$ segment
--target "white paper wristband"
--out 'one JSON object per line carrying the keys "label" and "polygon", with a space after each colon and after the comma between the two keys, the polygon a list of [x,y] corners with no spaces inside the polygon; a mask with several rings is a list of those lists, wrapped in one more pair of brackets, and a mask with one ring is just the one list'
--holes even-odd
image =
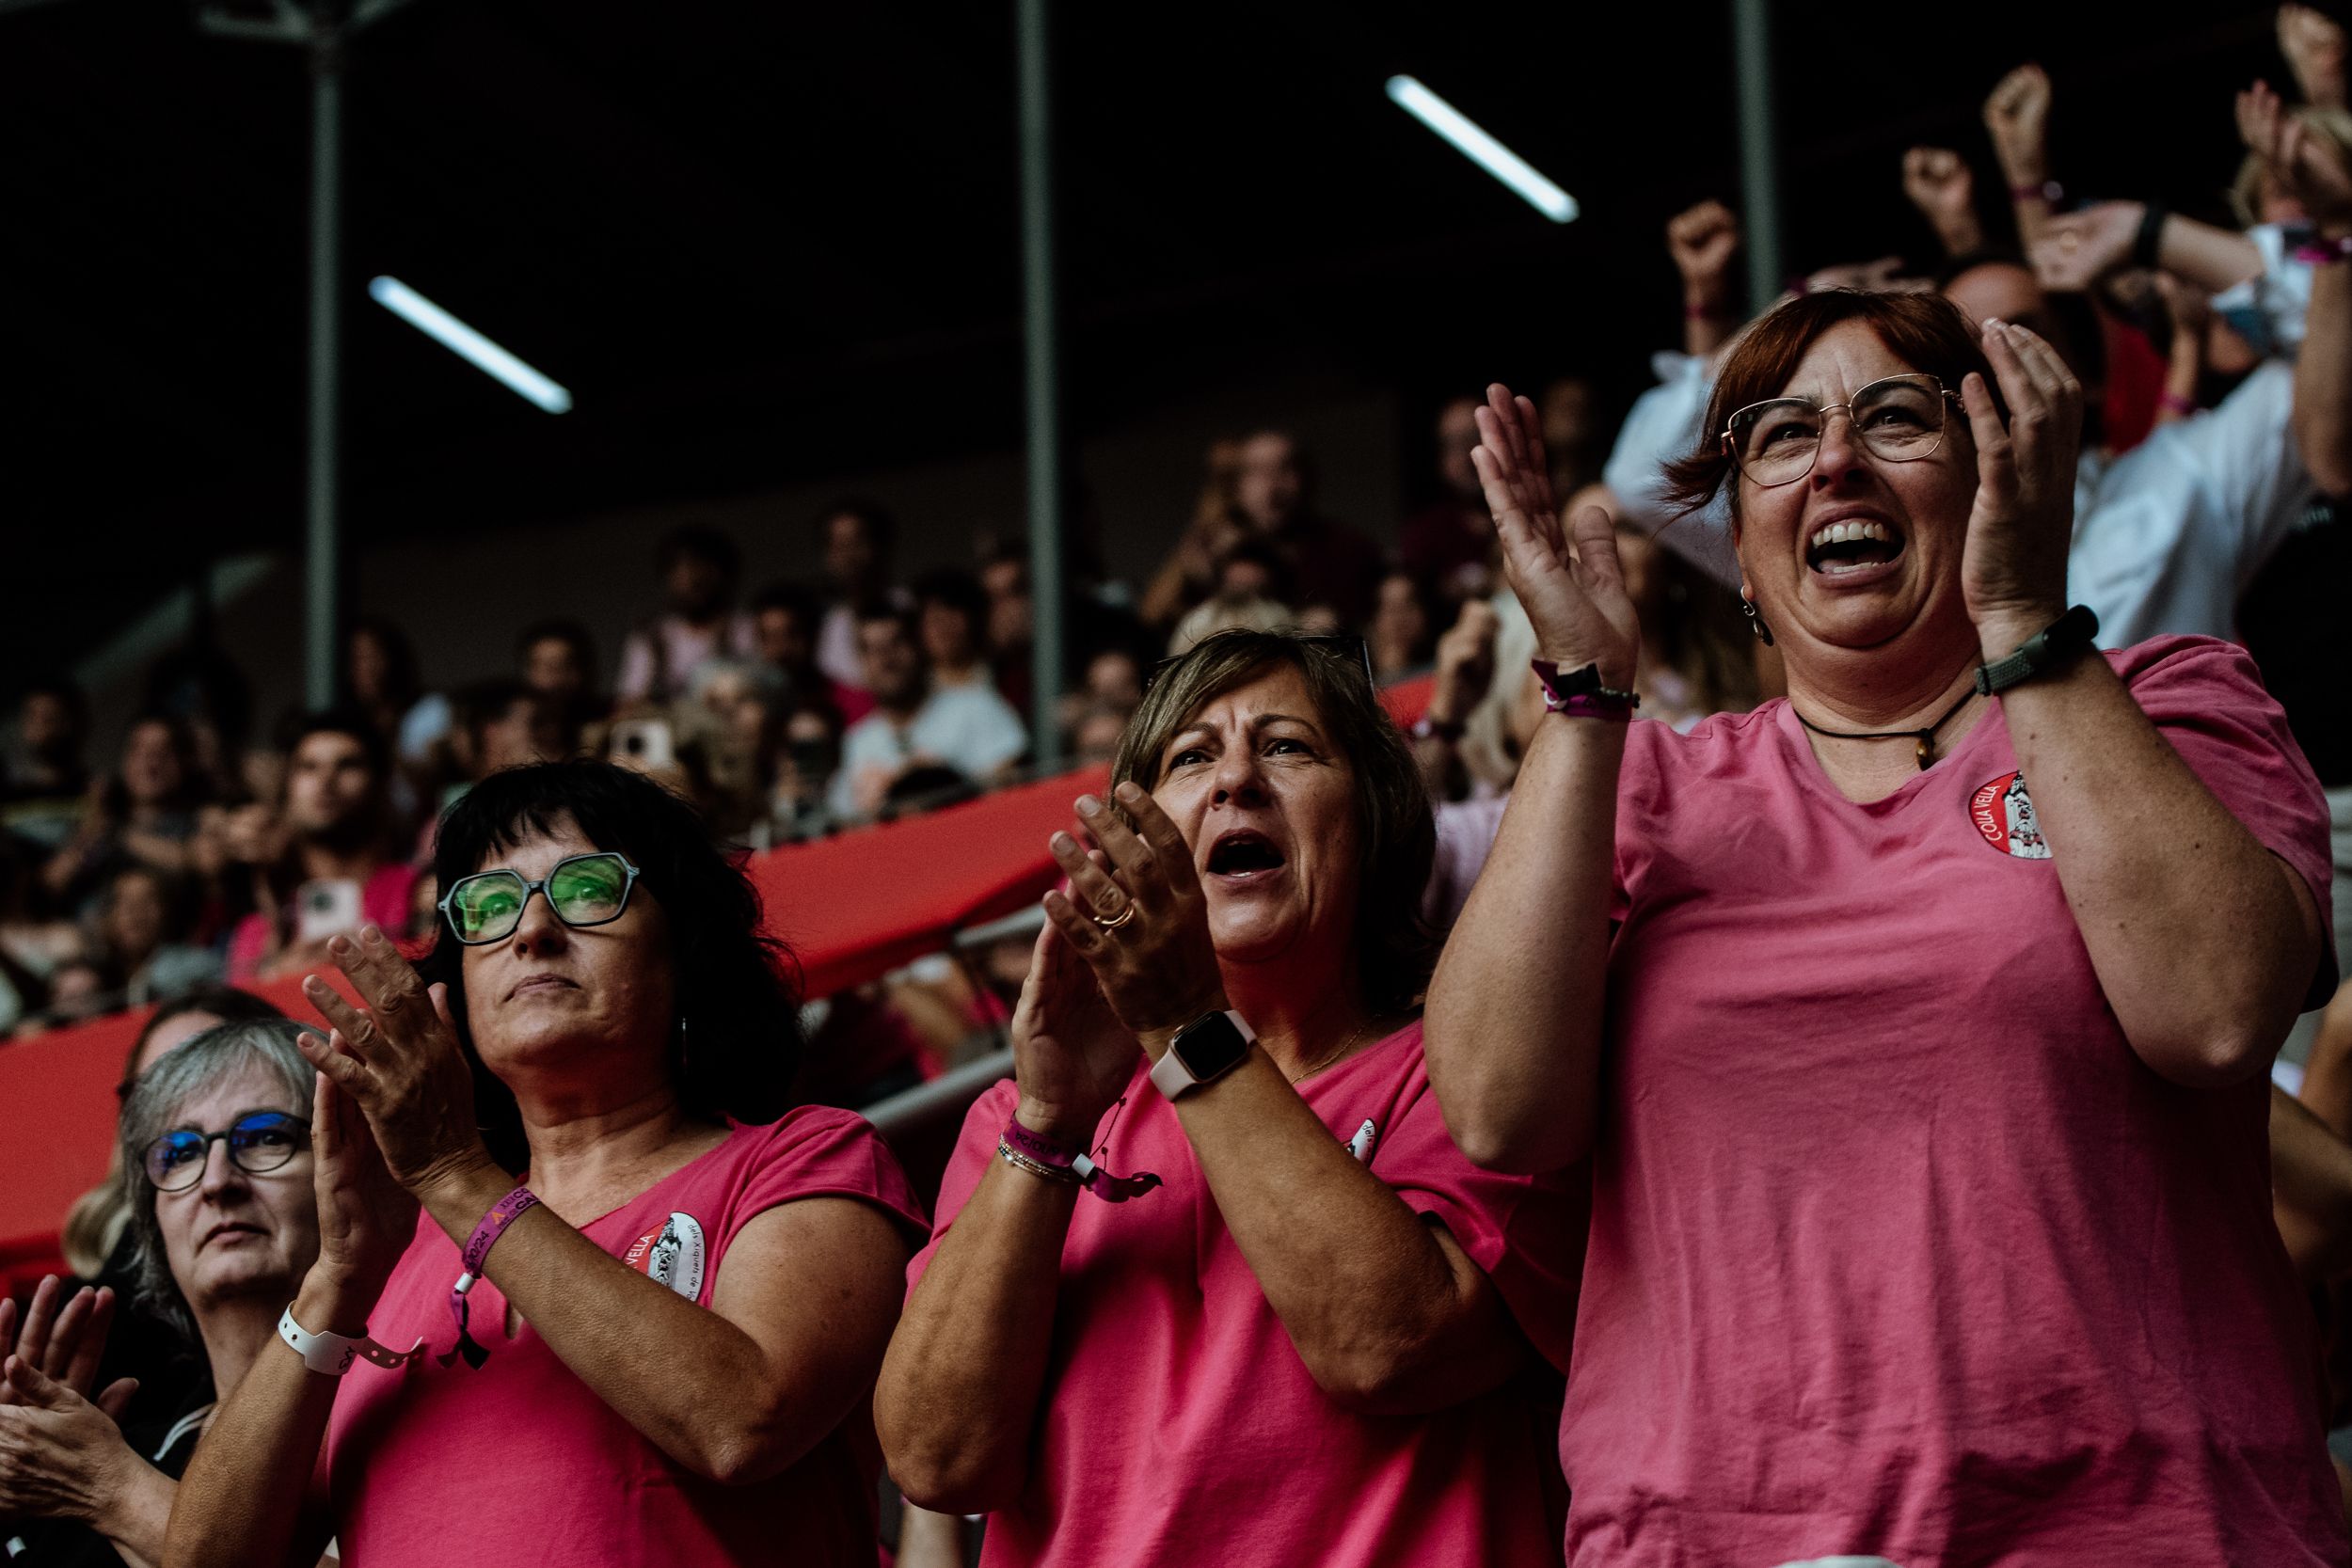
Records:
{"label": "white paper wristband", "polygon": [[297,1354],[310,1370],[330,1376],[342,1376],[356,1359],[365,1359],[375,1365],[397,1370],[422,1354],[422,1338],[407,1353],[395,1352],[364,1336],[356,1338],[325,1332],[314,1334],[303,1329],[292,1316],[291,1304],[282,1313],[278,1327],[278,1337]]}

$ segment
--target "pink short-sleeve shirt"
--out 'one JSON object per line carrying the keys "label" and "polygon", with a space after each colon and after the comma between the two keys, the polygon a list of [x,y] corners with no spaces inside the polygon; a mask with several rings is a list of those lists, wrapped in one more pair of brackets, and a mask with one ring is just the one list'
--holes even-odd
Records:
{"label": "pink short-sleeve shirt", "polygon": [[[863,1408],[777,1477],[749,1485],[720,1485],[671,1461],[596,1395],[525,1322],[517,1338],[506,1338],[507,1301],[489,1278],[469,1291],[470,1333],[489,1353],[481,1368],[437,1359],[455,1346],[448,1294],[461,1269],[458,1246],[426,1216],[370,1319],[371,1337],[404,1349],[421,1336],[431,1354],[395,1372],[360,1362],[346,1374],[330,1418],[325,1463],[334,1524],[345,1568],[476,1563],[501,1568],[667,1568],[670,1564],[871,1566],[876,1560],[875,1506],[879,1454]],[[757,1213],[796,1200],[831,1196],[869,1202],[919,1237],[925,1218],[896,1161],[863,1119],[847,1111],[803,1106],[772,1124],[735,1126],[726,1140],[581,1231],[610,1254],[706,1307],[732,1241]]]}
{"label": "pink short-sleeve shirt", "polygon": [[[2323,1445],[2312,1326],[2271,1219],[2264,1079],[2219,1090],[2173,1085],[2138,1061],[2106,1006],[1997,705],[1945,757],[1885,800],[1858,805],[1832,787],[1784,702],[1678,736],[1660,724],[1635,724],[1622,774],[1616,855],[1617,901],[1591,1231],[1560,1450],[1573,1497],[1565,1543],[1574,1568],[1663,1568],[1876,1553],[1910,1568],[2321,1564],[2345,1558],[2344,1520]],[[2319,789],[2242,650],[2209,639],[2164,638],[2107,657],[2177,752],[2241,822],[2328,903],[2328,816]]]}
{"label": "pink short-sleeve shirt", "polygon": [[[1557,1564],[1557,1474],[1549,1452],[1556,1376],[1541,1367],[1494,1391],[1423,1417],[1372,1418],[1345,1412],[1316,1386],[1216,1209],[1175,1110],[1139,1073],[1106,1123],[1094,1157],[1116,1173],[1155,1172],[1165,1185],[1118,1205],[1081,1196],[1069,1231],[1054,1302],[1055,1335],[1021,1501],[988,1519],[985,1568],[1420,1568],[1432,1564]],[[1581,1191],[1565,1179],[1507,1176],[1477,1170],[1451,1144],[1429,1088],[1417,1022],[1297,1085],[1316,1116],[1411,1208],[1445,1227],[1488,1277],[1538,1350],[1565,1364]],[[909,1270],[914,1283],[988,1167],[1017,1098],[1009,1082],[984,1095],[969,1115],[941,1193],[939,1234]]]}

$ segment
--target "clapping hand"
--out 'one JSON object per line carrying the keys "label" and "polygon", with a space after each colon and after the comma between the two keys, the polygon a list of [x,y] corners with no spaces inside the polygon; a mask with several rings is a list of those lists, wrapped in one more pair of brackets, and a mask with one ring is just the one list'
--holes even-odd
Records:
{"label": "clapping hand", "polygon": [[441,1176],[488,1162],[475,1114],[472,1075],[449,1009],[445,986],[427,988],[382,930],[370,925],[358,933],[330,939],[327,954],[367,1005],[358,1008],[315,974],[305,980],[305,996],[332,1027],[328,1038],[304,1034],[297,1042],[309,1061],[358,1103],[392,1176],[413,1195]]}
{"label": "clapping hand", "polygon": [[2005,657],[2062,613],[2084,399],[2081,387],[2054,350],[2026,327],[1995,321],[1985,324],[1981,341],[2010,414],[2005,427],[1982,375],[1971,371],[1963,383],[1963,396],[1977,451],[1979,484],[1966,530],[1963,567],[1964,597],[1987,660]]}
{"label": "clapping hand", "polygon": [[1568,671],[1597,664],[1603,685],[1615,690],[1633,690],[1640,648],[1638,622],[1617,561],[1613,520],[1601,506],[1586,506],[1572,520],[1573,543],[1562,528],[1541,440],[1539,418],[1533,402],[1496,383],[1476,416],[1482,440],[1471,455],[1501,540],[1506,576],[1534,627],[1541,655]]}
{"label": "clapping hand", "polygon": [[127,1471],[141,1463],[124,1441],[115,1418],[119,1412],[92,1402],[64,1379],[49,1375],[21,1354],[0,1362],[0,1386],[8,1396],[0,1405],[0,1517],[94,1520],[127,1479]]}
{"label": "clapping hand", "polygon": [[1100,847],[1090,855],[1071,833],[1057,833],[1048,848],[1070,879],[1070,892],[1049,892],[1043,904],[1051,925],[1090,969],[1107,1005],[1122,1025],[1155,1053],[1175,1031],[1227,1004],[1194,854],[1180,830],[1148,793],[1130,781],[1120,785],[1115,798],[1128,820],[1090,795],[1075,802],[1082,828]]}
{"label": "clapping hand", "polygon": [[[0,1354],[60,1385],[78,1397],[87,1399],[95,1380],[115,1309],[116,1298],[111,1287],[82,1288],[59,1307],[65,1287],[56,1275],[42,1277],[21,1317],[13,1299],[0,1298]],[[94,1402],[109,1418],[118,1417],[138,1386],[135,1378],[115,1381]],[[0,1404],[26,1403],[25,1391],[8,1377],[0,1374]]]}
{"label": "clapping hand", "polygon": [[1139,1043],[1112,1012],[1089,968],[1050,921],[1039,933],[1010,1028],[1020,1101],[1016,1116],[1030,1131],[1071,1148],[1090,1148],[1103,1116],[1123,1091],[1140,1057]]}

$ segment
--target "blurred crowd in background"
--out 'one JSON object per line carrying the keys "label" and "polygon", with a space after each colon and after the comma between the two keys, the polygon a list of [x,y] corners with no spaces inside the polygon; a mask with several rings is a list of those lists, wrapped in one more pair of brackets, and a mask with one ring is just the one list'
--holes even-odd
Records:
{"label": "blurred crowd in background", "polygon": [[[746,582],[737,537],[688,519],[647,545],[647,599],[635,625],[592,626],[562,619],[481,628],[476,680],[425,689],[410,638],[393,620],[362,617],[347,628],[340,704],[328,712],[257,714],[245,671],[201,641],[160,658],[118,752],[94,755],[92,714],[71,679],[40,675],[20,685],[0,752],[0,1029],[24,1032],[213,985],[294,974],[318,965],[326,937],[368,920],[416,938],[431,931],[437,890],[421,875],[437,813],[487,773],[529,760],[586,753],[641,768],[691,798],[726,835],[759,849],[952,803],[1041,769],[1107,762],[1159,659],[1226,626],[1359,634],[1379,681],[1437,673],[1416,744],[1442,810],[1493,815],[1541,702],[1526,667],[1533,638],[1504,586],[1470,454],[1481,388],[1437,406],[1426,449],[1404,454],[1412,503],[1398,516],[1337,518],[1318,504],[1316,465],[1364,455],[1317,452],[1283,428],[1239,429],[1208,448],[1190,521],[1145,581],[1107,578],[1083,541],[1120,519],[1086,517],[1068,566],[1066,690],[1050,703],[1053,754],[1038,755],[1027,541],[980,536],[963,564],[902,570],[896,518],[857,497],[772,525],[801,533],[807,572],[789,581]],[[2159,192],[2170,204],[2070,201],[2048,155],[2051,79],[2030,64],[2006,76],[1984,104],[1991,150],[1915,148],[1886,187],[1930,221],[1944,253],[1831,268],[1790,286],[1943,287],[1971,311],[2044,325],[2093,388],[2100,451],[2121,456],[2159,428],[2214,420],[2267,359],[2295,352],[2275,327],[2295,278],[2298,198],[2255,151],[2228,193]],[[1772,654],[1748,637],[1709,531],[1603,480],[1660,456],[1656,420],[1605,406],[1567,335],[1538,397],[1556,495],[1613,508],[1645,632],[1643,714],[1681,725],[1776,692]],[[2351,563],[2325,486],[2304,485],[2290,527],[2233,562],[2237,625],[2326,784],[2352,783],[2352,689],[2324,589]],[[1661,375],[1703,366],[1740,330],[1740,219],[1710,201],[1675,217],[1664,237],[1687,309],[1660,330]],[[2352,166],[2342,31],[2315,10],[2284,7],[2280,44],[2302,102],[2287,112],[2327,173]],[[2229,289],[2206,267],[2168,270],[2189,220],[2241,245],[2253,265]],[[1441,921],[1467,892],[1442,854],[1429,909]],[[1019,954],[1007,954],[1004,997],[1018,990]],[[2234,418],[2284,421],[2244,400]]]}

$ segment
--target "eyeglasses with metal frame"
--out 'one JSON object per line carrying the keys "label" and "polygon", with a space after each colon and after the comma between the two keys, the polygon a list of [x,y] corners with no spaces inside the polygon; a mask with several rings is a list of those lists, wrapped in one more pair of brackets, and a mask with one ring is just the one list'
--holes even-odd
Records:
{"label": "eyeglasses with metal frame", "polygon": [[1947,430],[1947,407],[1962,401],[1934,375],[1917,372],[1879,379],[1856,390],[1846,404],[1821,404],[1803,398],[1779,398],[1746,405],[1731,414],[1720,437],[1740,473],[1758,486],[1773,487],[1804,479],[1816,466],[1829,414],[1846,412],[1861,443],[1871,454],[1890,462],[1919,461],[1938,451]]}

